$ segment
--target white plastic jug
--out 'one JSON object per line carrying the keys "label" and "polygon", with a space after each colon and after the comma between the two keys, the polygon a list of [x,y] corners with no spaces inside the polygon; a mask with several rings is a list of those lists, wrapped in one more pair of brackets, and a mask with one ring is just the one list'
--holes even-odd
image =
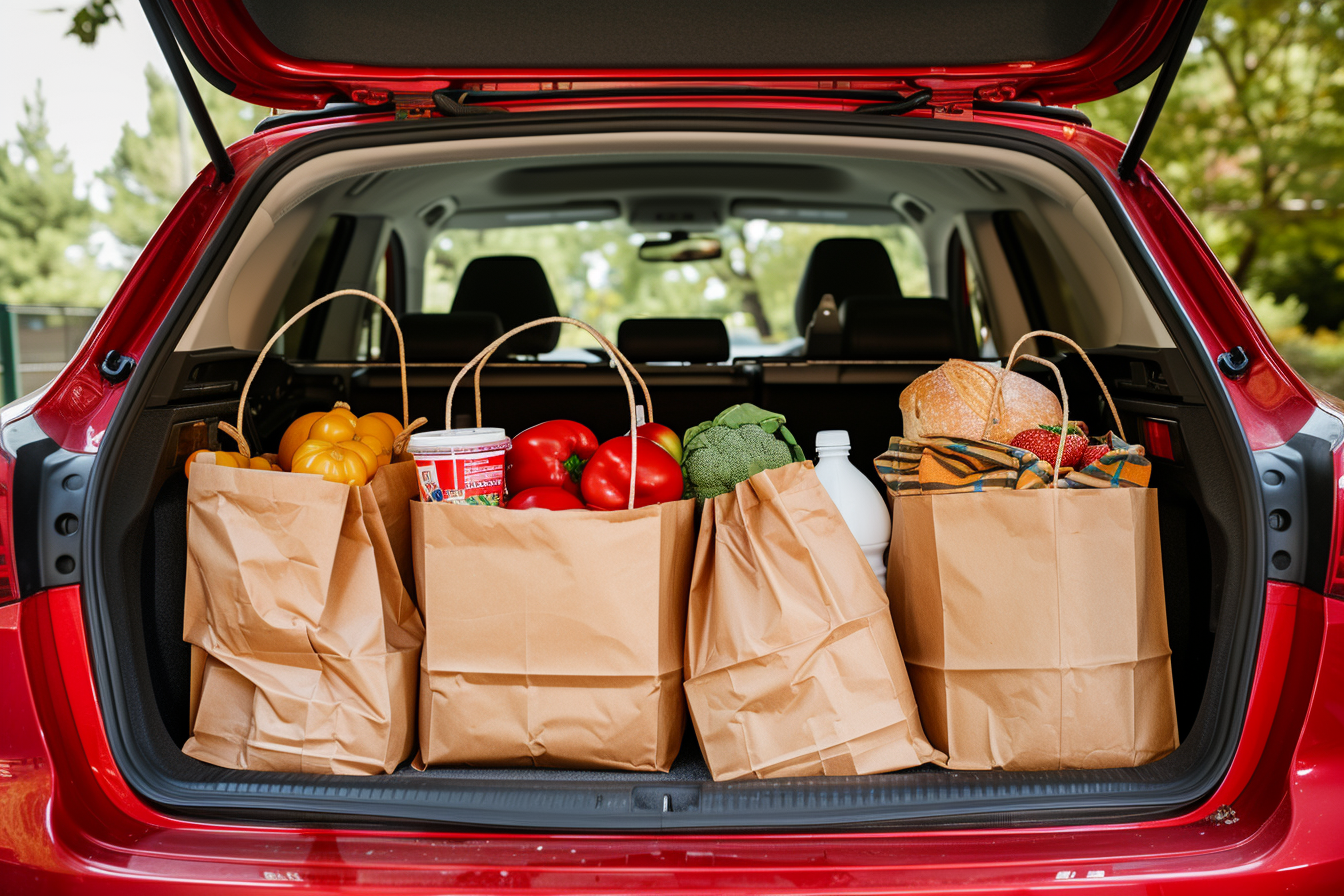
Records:
{"label": "white plastic jug", "polygon": [[891,532],[891,517],[885,501],[876,486],[849,461],[850,441],[848,432],[844,430],[819,431],[816,438],[817,460],[815,468],[819,478],[861,547],[880,583],[885,587],[887,554],[889,549]]}

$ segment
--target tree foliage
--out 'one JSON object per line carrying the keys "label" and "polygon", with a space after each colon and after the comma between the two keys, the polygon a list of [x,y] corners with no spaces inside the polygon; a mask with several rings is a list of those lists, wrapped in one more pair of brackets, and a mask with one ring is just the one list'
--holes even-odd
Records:
{"label": "tree foliage", "polygon": [[[125,249],[129,261],[138,254],[197,173],[209,162],[208,154],[193,125],[172,81],[147,65],[145,77],[149,98],[148,124],[143,133],[126,124],[109,166],[97,174],[108,193],[110,209],[100,220]],[[250,133],[267,111],[206,87],[201,91],[208,110],[226,146]]]}
{"label": "tree foliage", "polygon": [[[122,23],[117,8],[116,0],[90,0],[82,6],[75,8],[71,20],[71,25],[66,34],[77,38],[82,43],[89,45],[95,44],[102,28],[113,22]],[[64,13],[70,11],[59,7],[56,11]]]}
{"label": "tree foliage", "polygon": [[[1303,327],[1337,327],[1344,319],[1344,155],[1344,1],[1286,3],[1282,0],[1211,0],[1144,157],[1196,222],[1238,285],[1251,294],[1297,299],[1303,308]],[[1152,82],[1087,108],[1099,127],[1126,139]]]}
{"label": "tree foliage", "polygon": [[16,139],[0,145],[0,302],[16,304],[73,304],[98,305],[108,301],[120,274],[100,268],[92,256],[90,239],[95,219],[89,200],[76,195],[74,170],[65,149],[51,146],[44,98],[39,87],[34,99],[25,102],[25,120],[18,125]]}

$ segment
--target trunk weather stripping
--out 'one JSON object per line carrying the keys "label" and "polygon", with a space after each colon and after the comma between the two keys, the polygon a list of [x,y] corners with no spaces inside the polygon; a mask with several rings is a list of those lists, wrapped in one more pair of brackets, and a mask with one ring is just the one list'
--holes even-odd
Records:
{"label": "trunk weather stripping", "polygon": [[198,89],[189,72],[181,49],[173,35],[163,11],[156,0],[141,0],[141,4],[185,104],[204,143],[215,169],[217,185],[227,183],[233,179],[235,172],[226,148],[215,127]]}
{"label": "trunk weather stripping", "polygon": [[906,95],[893,90],[824,89],[813,86],[800,86],[796,88],[759,87],[724,84],[720,86],[676,85],[658,85],[604,89],[488,90],[440,89],[433,94],[435,105],[446,115],[454,116],[485,111],[506,111],[486,107],[481,104],[531,101],[536,100],[571,101],[631,98],[809,98],[861,101],[866,102],[853,111],[877,114],[904,114],[928,104],[934,92],[924,87]]}
{"label": "trunk weather stripping", "polygon": [[1117,167],[1117,173],[1122,180],[1128,181],[1133,179],[1139,161],[1151,135],[1192,40],[1194,33],[1206,4],[1206,0],[1193,0],[1182,12],[1183,18],[1180,23],[1176,38],[1156,80],[1149,98],[1142,111]]}

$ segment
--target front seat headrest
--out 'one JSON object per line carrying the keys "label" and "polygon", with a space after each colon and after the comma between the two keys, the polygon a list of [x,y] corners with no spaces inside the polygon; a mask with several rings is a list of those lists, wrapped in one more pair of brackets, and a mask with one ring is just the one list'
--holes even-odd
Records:
{"label": "front seat headrest", "polygon": [[[463,271],[451,308],[453,312],[491,312],[498,315],[505,332],[524,323],[546,317],[558,315],[558,308],[544,271],[536,259],[525,256],[492,256],[473,259]],[[518,355],[539,355],[553,350],[558,343],[561,324],[554,323],[520,333],[502,347],[504,353]]]}
{"label": "front seat headrest", "polygon": [[873,296],[851,296],[841,303],[839,312],[841,328],[842,357],[849,359],[876,360],[920,360],[941,361],[965,355],[958,346],[952,303],[942,298],[896,298],[885,295]]}
{"label": "front seat headrest", "polygon": [[633,318],[621,321],[618,331],[617,347],[630,361],[639,363],[660,362],[713,363],[728,361],[731,356],[730,342],[726,326],[722,320],[714,318]]}
{"label": "front seat headrest", "polygon": [[830,238],[817,243],[810,256],[800,281],[795,303],[795,319],[800,337],[804,334],[823,296],[832,294],[838,303],[852,295],[882,295],[898,297],[902,293],[887,250],[878,240],[867,238]]}
{"label": "front seat headrest", "polygon": [[[499,316],[490,312],[468,312],[456,311],[448,313],[411,313],[400,317],[407,362],[467,362],[504,332]],[[397,361],[395,335],[390,333],[390,348],[385,348],[382,361]]]}

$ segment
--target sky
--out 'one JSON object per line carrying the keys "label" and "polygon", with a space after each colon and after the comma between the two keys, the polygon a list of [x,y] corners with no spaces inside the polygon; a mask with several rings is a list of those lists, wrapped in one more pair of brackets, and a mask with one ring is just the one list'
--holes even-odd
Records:
{"label": "sky", "polygon": [[147,126],[148,97],[143,74],[147,64],[167,73],[162,56],[136,0],[120,3],[124,24],[111,23],[102,32],[93,48],[63,34],[69,27],[70,13],[46,12],[55,7],[77,7],[80,0],[0,0],[0,33],[4,34],[0,56],[0,144],[16,138],[16,123],[23,119],[23,101],[34,96],[39,78],[46,101],[53,145],[68,146],[82,192],[97,170],[109,164],[125,122],[142,133]]}

